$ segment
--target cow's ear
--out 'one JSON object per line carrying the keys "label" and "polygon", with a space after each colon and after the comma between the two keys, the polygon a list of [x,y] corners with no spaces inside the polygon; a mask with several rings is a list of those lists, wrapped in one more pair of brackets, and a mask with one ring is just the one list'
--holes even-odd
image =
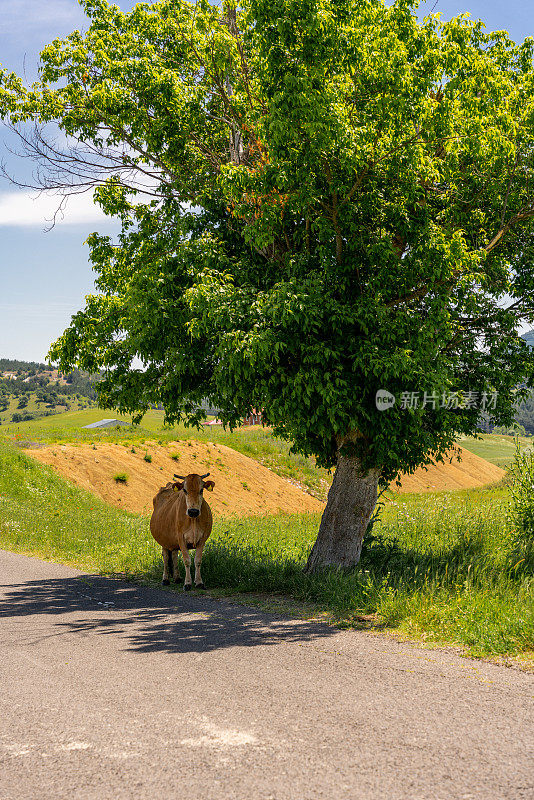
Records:
{"label": "cow's ear", "polygon": [[207,489],[208,491],[212,491],[215,485],[214,481],[210,480],[205,482],[203,488]]}
{"label": "cow's ear", "polygon": [[183,489],[184,482],[175,482],[173,485],[173,491],[177,492]]}

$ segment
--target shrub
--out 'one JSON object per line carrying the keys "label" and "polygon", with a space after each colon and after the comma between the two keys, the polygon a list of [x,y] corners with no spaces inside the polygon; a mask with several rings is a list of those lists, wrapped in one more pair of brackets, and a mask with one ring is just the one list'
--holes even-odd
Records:
{"label": "shrub", "polygon": [[151,463],[152,461],[152,456],[146,452],[145,451],[144,460],[146,462]]}
{"label": "shrub", "polygon": [[172,454],[171,452],[171,457],[174,461],[178,461],[180,457],[179,454],[180,453],[174,452]]}
{"label": "shrub", "polygon": [[511,496],[510,521],[516,544],[532,546],[534,542],[534,450],[529,450],[521,452],[518,438],[516,439],[514,461],[510,469],[511,483],[510,488]]}
{"label": "shrub", "polygon": [[492,429],[492,433],[498,435],[511,435],[515,436],[518,435],[523,436],[527,436],[526,431],[524,426],[516,422],[515,422],[510,426],[496,426]]}
{"label": "shrub", "polygon": [[116,474],[112,476],[116,483],[120,483],[127,484],[128,480],[129,477],[127,473],[116,473]]}

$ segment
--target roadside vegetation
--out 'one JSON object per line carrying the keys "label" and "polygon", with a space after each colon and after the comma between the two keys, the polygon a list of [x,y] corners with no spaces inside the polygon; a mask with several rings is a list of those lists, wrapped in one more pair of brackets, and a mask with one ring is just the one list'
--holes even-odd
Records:
{"label": "roadside vegetation", "polygon": [[[325,612],[343,626],[386,628],[429,643],[447,642],[464,647],[469,654],[477,656],[531,656],[534,651],[534,562],[529,533],[518,537],[507,487],[486,490],[394,497],[387,499],[382,515],[367,540],[359,567],[350,574],[305,575],[302,570],[317,531],[318,515],[310,514],[238,519],[217,519],[204,556],[205,574],[209,588],[219,595],[266,593],[304,602],[316,613]],[[148,518],[118,511],[72,485],[10,445],[0,443],[0,547],[110,574],[119,574],[147,583],[159,583],[161,576],[160,551],[148,532]]]}

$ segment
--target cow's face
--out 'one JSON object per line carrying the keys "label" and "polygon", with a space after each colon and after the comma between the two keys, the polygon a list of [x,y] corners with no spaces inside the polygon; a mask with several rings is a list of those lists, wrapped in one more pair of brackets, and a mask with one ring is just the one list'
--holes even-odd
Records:
{"label": "cow's face", "polygon": [[189,474],[184,480],[181,487],[186,499],[186,512],[189,517],[194,518],[199,517],[203,499],[203,490],[213,491],[214,481],[204,481],[200,475],[196,474]]}

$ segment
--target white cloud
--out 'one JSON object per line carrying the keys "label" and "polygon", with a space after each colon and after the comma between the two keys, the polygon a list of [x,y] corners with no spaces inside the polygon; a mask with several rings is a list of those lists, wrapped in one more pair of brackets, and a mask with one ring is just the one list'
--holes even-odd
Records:
{"label": "white cloud", "polygon": [[[62,198],[56,194],[43,192],[39,194],[20,191],[0,192],[0,226],[49,228]],[[65,206],[56,216],[56,226],[90,224],[114,224],[114,220],[104,215],[100,208],[93,201],[91,191],[83,194],[73,195],[66,200]]]}

